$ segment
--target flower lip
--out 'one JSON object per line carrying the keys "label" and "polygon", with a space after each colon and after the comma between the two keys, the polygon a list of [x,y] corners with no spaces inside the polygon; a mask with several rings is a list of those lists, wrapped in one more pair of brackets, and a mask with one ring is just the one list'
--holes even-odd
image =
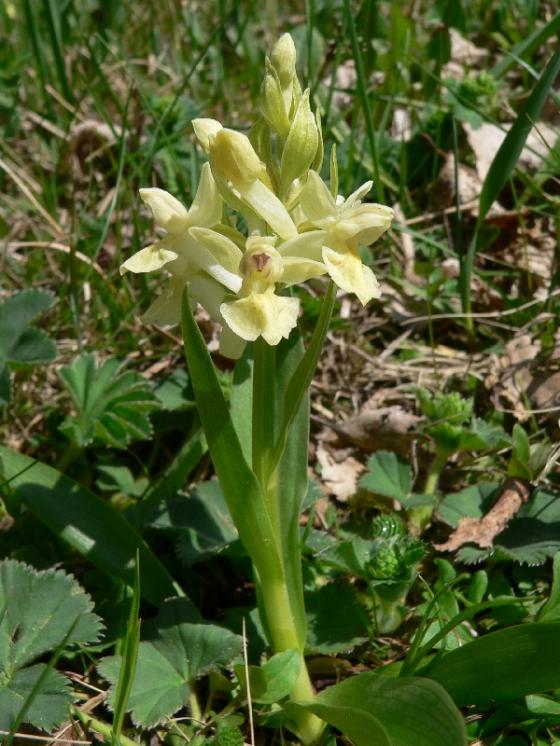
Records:
{"label": "flower lip", "polygon": [[266,265],[270,259],[269,255],[263,252],[259,254],[252,254],[252,258],[258,272],[262,272]]}

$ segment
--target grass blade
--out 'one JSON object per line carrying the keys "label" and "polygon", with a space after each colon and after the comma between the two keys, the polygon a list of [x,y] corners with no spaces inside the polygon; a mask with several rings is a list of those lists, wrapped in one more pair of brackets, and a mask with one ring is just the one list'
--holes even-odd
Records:
{"label": "grass blade", "polygon": [[121,733],[136,669],[140,632],[139,608],[140,604],[140,562],[138,551],[136,556],[135,577],[132,601],[122,653],[122,657],[118,680],[116,686],[114,716],[111,734],[111,746],[121,746]]}
{"label": "grass blade", "polygon": [[[560,49],[551,58],[496,154],[484,181],[479,200],[479,212],[475,232],[462,262],[460,281],[462,306],[465,313],[470,314],[471,308],[470,285],[476,252],[478,248],[479,230],[492,204],[499,195],[514,169],[530,132],[560,71]],[[467,327],[472,335],[472,318],[467,318]]]}

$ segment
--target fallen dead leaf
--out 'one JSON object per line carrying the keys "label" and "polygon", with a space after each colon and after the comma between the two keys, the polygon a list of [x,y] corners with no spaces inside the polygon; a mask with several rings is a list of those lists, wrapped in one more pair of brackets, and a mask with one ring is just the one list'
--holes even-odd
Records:
{"label": "fallen dead leaf", "polygon": [[506,480],[501,491],[498,496],[494,505],[488,513],[480,519],[469,517],[461,518],[456,529],[444,544],[434,545],[437,551],[454,551],[465,544],[475,544],[481,548],[489,548],[493,546],[494,538],[503,531],[509,522],[518,512],[522,505],[528,501],[533,487],[528,481],[517,478],[511,478]]}
{"label": "fallen dead leaf", "polygon": [[[512,124],[506,123],[502,125],[503,129],[493,124],[485,123],[476,129],[467,123],[462,123],[467,139],[476,159],[476,170],[479,178],[482,182],[487,174],[496,154]],[[518,167],[523,170],[532,171],[537,170],[543,159],[550,151],[560,134],[559,130],[543,122],[537,122],[530,132],[523,150],[519,158]]]}
{"label": "fallen dead leaf", "polygon": [[319,444],[316,451],[317,460],[321,467],[321,481],[324,487],[341,502],[345,502],[356,493],[360,473],[364,470],[364,466],[351,455],[351,449],[337,449],[329,448],[323,444]]}
{"label": "fallen dead leaf", "polygon": [[418,429],[418,424],[421,418],[398,405],[363,412],[341,423],[326,422],[322,423],[333,430],[342,442],[356,446],[368,452],[383,449],[392,450],[404,455],[408,455],[412,441]]}

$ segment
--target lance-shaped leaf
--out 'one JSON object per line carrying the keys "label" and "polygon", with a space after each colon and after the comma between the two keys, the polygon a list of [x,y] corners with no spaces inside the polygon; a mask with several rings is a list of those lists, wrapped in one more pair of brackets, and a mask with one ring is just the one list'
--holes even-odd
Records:
{"label": "lance-shaped leaf", "polygon": [[459,705],[484,704],[489,702],[510,700],[560,687],[560,623],[533,623],[511,627],[493,632],[436,659],[423,670],[423,674],[440,683]]}
{"label": "lance-shaped leaf", "polygon": [[183,332],[186,359],[198,409],[210,452],[226,502],[242,541],[263,580],[265,576],[278,578],[281,568],[280,558],[275,548],[275,538],[271,520],[264,501],[258,481],[248,464],[230,415],[214,366],[205,342],[192,314],[187,288],[183,300]]}
{"label": "lance-shaped leaf", "polygon": [[[66,679],[54,671],[45,672],[45,664],[29,665],[45,654],[63,645],[93,642],[99,638],[102,622],[92,611],[93,603],[72,577],[59,570],[37,571],[26,565],[13,560],[4,560],[0,565],[0,729],[7,730],[16,725],[23,706],[27,704],[23,720],[45,730],[50,730],[67,716],[68,705],[71,700]],[[33,700],[27,702],[33,691]]]}
{"label": "lance-shaped leaf", "polygon": [[59,372],[59,377],[71,396],[78,415],[66,418],[60,429],[81,448],[96,440],[117,448],[125,448],[130,441],[148,439],[152,436],[152,429],[148,414],[160,408],[160,402],[154,394],[148,381],[139,374],[131,371],[123,372],[123,363],[113,357],[98,366],[95,354],[86,354],[76,359],[71,365],[62,367]]}

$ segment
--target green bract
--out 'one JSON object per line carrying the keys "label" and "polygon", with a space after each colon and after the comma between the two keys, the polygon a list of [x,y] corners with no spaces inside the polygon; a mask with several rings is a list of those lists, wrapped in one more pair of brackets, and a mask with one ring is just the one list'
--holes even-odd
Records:
{"label": "green bract", "polygon": [[[302,91],[295,71],[295,48],[290,35],[281,36],[267,60],[260,102],[260,114],[249,135],[222,126],[218,121],[208,118],[195,119],[193,125],[198,142],[208,156],[193,204],[188,211],[176,198],[159,188],[141,189],[141,197],[150,207],[157,225],[166,232],[164,236],[125,261],[120,271],[149,272],[164,269],[170,276],[168,285],[144,315],[144,319],[168,326],[179,322],[182,291],[187,284],[192,304],[200,303],[223,328],[220,344],[221,353],[232,358],[240,358],[246,343],[261,338],[274,347],[290,335],[297,322],[300,302],[296,297],[285,297],[282,289],[327,273],[342,290],[355,294],[363,304],[380,296],[379,285],[371,269],[361,262],[359,245],[371,245],[390,227],[394,212],[387,206],[361,202],[373,185],[369,181],[347,198],[333,196],[317,171],[324,160],[320,116],[312,111],[309,90]],[[246,235],[237,229],[245,223]],[[243,222],[230,213],[238,212]]]}

